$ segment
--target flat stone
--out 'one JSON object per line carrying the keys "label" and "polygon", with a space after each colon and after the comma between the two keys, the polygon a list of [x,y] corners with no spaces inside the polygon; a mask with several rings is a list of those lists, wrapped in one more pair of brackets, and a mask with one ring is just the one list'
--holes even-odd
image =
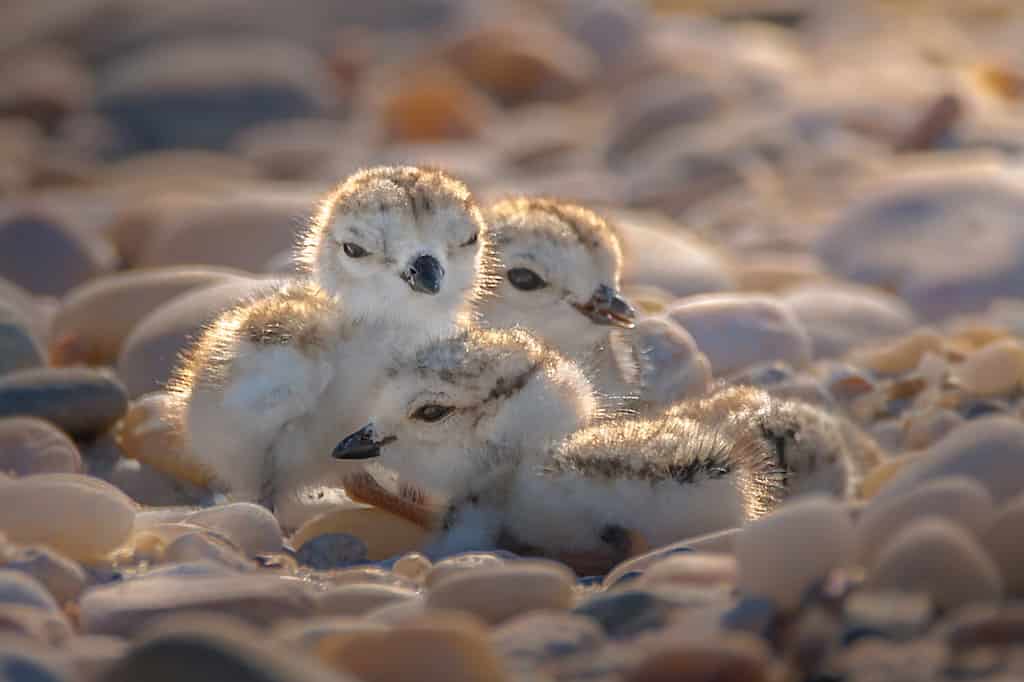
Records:
{"label": "flat stone", "polygon": [[973,420],[956,429],[927,449],[922,457],[914,461],[894,475],[878,492],[879,496],[900,496],[928,481],[946,476],[963,475],[975,479],[986,488],[998,506],[1024,489],[1024,424],[1010,417],[994,416]]}
{"label": "flat stone", "polygon": [[438,584],[444,579],[452,575],[469,570],[475,570],[483,568],[496,568],[505,564],[504,559],[492,553],[478,552],[468,552],[448,557],[435,563],[431,569],[426,575],[425,580],[426,587],[430,588]]}
{"label": "flat stone", "polygon": [[622,283],[624,287],[657,287],[677,297],[683,297],[701,293],[733,290],[735,286],[732,276],[719,255],[709,246],[674,225],[661,225],[639,215],[619,212],[607,212],[617,226],[624,257]]}
{"label": "flat stone", "polygon": [[304,543],[296,552],[296,557],[301,564],[320,570],[339,568],[357,563],[367,561],[367,548],[365,543],[357,537],[342,533],[332,533],[315,537]]}
{"label": "flat stone", "polygon": [[300,580],[261,575],[234,575],[226,577],[156,577],[133,580],[87,590],[80,600],[80,624],[85,633],[132,636],[139,628],[170,612],[186,613],[212,611],[236,617],[256,625],[265,626],[285,618],[298,618],[313,611],[314,603]]}
{"label": "flat stone", "polygon": [[1003,594],[1003,581],[998,568],[982,546],[960,527],[947,521],[931,518],[913,522],[895,535],[879,554],[869,578],[869,585],[875,589],[914,591],[926,593],[939,608],[955,608],[971,602],[999,600]]}
{"label": "flat stone", "polygon": [[[1019,239],[1019,216],[1024,209],[1024,191],[1019,180],[1007,172],[952,168],[918,176],[888,178],[847,207],[832,224],[825,227],[815,249],[832,270],[845,277],[893,291],[925,319],[940,319],[950,314],[983,310],[994,298],[1016,296],[1024,287],[1024,248]],[[951,259],[951,249],[955,249],[956,257]]]}
{"label": "flat stone", "polygon": [[580,615],[554,612],[539,612],[516,617],[493,629],[491,633],[491,642],[500,655],[522,673],[527,673],[548,662],[597,650],[607,641],[600,626],[591,619]]}
{"label": "flat stone", "polygon": [[246,555],[251,557],[280,551],[283,543],[282,533],[276,517],[264,507],[250,503],[234,503],[212,507],[196,512],[186,517],[183,521],[217,531],[232,540]]}
{"label": "flat stone", "polygon": [[0,416],[29,416],[42,418],[52,422],[74,437],[87,437],[102,434],[127,410],[127,398],[124,387],[109,371],[84,368],[37,368],[10,373],[0,378]]}
{"label": "flat stone", "polygon": [[963,362],[955,368],[955,375],[963,389],[976,396],[988,397],[1009,395],[1014,391],[1024,385],[1024,344],[1015,339],[1002,339],[986,345],[968,355]]}
{"label": "flat stone", "polygon": [[424,604],[425,600],[420,598],[389,602],[366,613],[363,617],[364,622],[387,626],[392,626],[417,620],[427,613]]}
{"label": "flat stone", "polygon": [[467,611],[489,623],[498,623],[518,615],[541,609],[562,610],[570,608],[575,578],[567,567],[554,562],[523,561],[498,567],[458,572],[430,585],[426,600],[427,609],[447,609]]}
{"label": "flat stone", "polygon": [[79,473],[82,469],[82,461],[78,449],[67,435],[48,421],[31,417],[9,417],[0,419],[0,471],[16,476],[24,476],[41,473]]}
{"label": "flat stone", "polygon": [[45,545],[75,560],[84,561],[93,560],[115,549],[127,540],[131,532],[135,511],[133,502],[114,487],[96,478],[71,474],[42,474],[13,481],[0,481],[0,530],[16,543]]}
{"label": "flat stone", "polygon": [[592,619],[599,625],[607,636],[613,638],[628,638],[649,630],[663,628],[673,607],[670,603],[646,591],[634,590],[625,590],[595,596],[573,609],[572,613]]}
{"label": "flat stone", "polygon": [[850,558],[853,539],[853,528],[846,509],[836,501],[816,495],[806,495],[795,499],[774,512],[747,525],[736,539],[736,556],[739,563],[738,587],[742,593],[773,599],[783,609],[795,608],[809,589],[817,582],[825,578],[831,570],[844,565]]}
{"label": "flat stone", "polygon": [[246,297],[269,285],[266,280],[241,279],[186,292],[172,299],[155,309],[138,323],[123,344],[117,362],[117,372],[127,388],[129,397],[134,398],[146,393],[162,389],[168,380],[181,352],[188,346],[190,340],[218,315]]}
{"label": "flat stone", "polygon": [[[223,149],[232,137],[246,127],[274,120],[314,116],[330,110],[330,79],[324,63],[297,43],[238,38],[222,39],[160,40],[117,61],[101,80],[97,108],[116,128],[121,139],[119,151],[125,155],[142,151],[180,147]],[[193,125],[197,116],[203,116],[204,126]]]}
{"label": "flat stone", "polygon": [[913,521],[925,518],[942,518],[959,525],[969,532],[976,535],[984,531],[992,522],[996,514],[991,496],[981,484],[966,476],[951,476],[932,480],[900,496],[886,496],[874,499],[862,512],[856,524],[855,533],[858,559],[866,565],[870,565],[880,549],[893,536]]}
{"label": "flat stone", "polygon": [[913,312],[904,302],[892,295],[867,288],[816,285],[788,290],[782,297],[783,302],[790,307],[809,333],[815,358],[839,357],[856,347],[909,333],[916,325]]}
{"label": "flat stone", "polygon": [[731,588],[737,582],[738,566],[734,556],[727,554],[718,554],[707,552],[688,552],[668,556],[650,564],[640,580],[640,584],[646,586],[662,584],[703,587],[727,586]]}
{"label": "flat stone", "polygon": [[881,592],[875,591],[860,591],[848,596],[843,605],[844,620],[848,628],[877,634],[896,641],[908,640],[924,633],[931,624],[935,607],[927,596],[920,594],[892,591]]}
{"label": "flat stone", "polygon": [[652,653],[625,678],[628,682],[669,682],[680,680],[735,682],[763,682],[771,679],[772,653],[767,643],[749,636],[731,635],[716,641],[680,643]]}
{"label": "flat stone", "polygon": [[0,559],[0,568],[25,573],[41,583],[49,592],[59,605],[77,599],[87,584],[87,577],[82,567],[73,561],[45,547],[19,547]]}
{"label": "flat stone", "polygon": [[352,633],[371,632],[383,633],[388,631],[388,627],[382,624],[368,622],[365,618],[360,618],[348,616],[314,616],[292,621],[285,621],[275,626],[272,631],[273,638],[287,646],[298,646],[311,651],[315,650],[324,638],[342,636]]}
{"label": "flat stone", "polygon": [[602,584],[605,589],[609,589],[618,582],[627,574],[634,573],[639,575],[654,563],[672,555],[689,553],[696,551],[730,554],[734,552],[734,541],[741,531],[740,527],[706,534],[667,545],[624,561],[610,571],[605,577]]}
{"label": "flat stone", "polygon": [[42,366],[45,362],[45,354],[39,342],[34,336],[26,317],[11,304],[0,299],[0,376],[14,371]]}
{"label": "flat stone", "polygon": [[[464,614],[427,614],[419,619],[397,625],[388,633],[369,632],[348,634],[335,640],[325,639],[320,646],[321,657],[336,670],[350,674],[364,682],[400,682],[424,678],[424,671],[429,671],[429,678],[454,682],[505,682],[508,678],[501,660],[488,640],[487,631],[478,622]],[[401,655],[395,655],[395,642],[401,642]]]}
{"label": "flat stone", "polygon": [[[173,563],[188,563],[200,561],[213,561],[233,571],[241,572],[252,570],[256,567],[247,561],[244,554],[232,543],[225,538],[209,532],[186,532],[169,542],[163,550],[161,560]],[[137,538],[136,546],[138,549],[140,542]],[[158,545],[156,553],[160,554]]]}
{"label": "flat stone", "polygon": [[116,361],[122,344],[139,321],[159,306],[184,292],[231,280],[240,273],[225,269],[181,266],[122,272],[94,278],[71,290],[62,300],[53,322],[51,333],[51,354],[55,365],[71,365],[82,363],[93,365],[110,365]]}
{"label": "flat stone", "polygon": [[306,656],[296,656],[294,651],[270,641],[260,630],[223,616],[188,614],[168,618],[148,630],[117,663],[98,678],[96,682],[136,682],[143,679],[152,682],[179,682],[184,679],[207,680],[230,680],[237,682],[356,682],[351,676],[327,671]]}
{"label": "flat stone", "polygon": [[766,295],[744,294],[710,294],[686,298],[677,302],[666,315],[690,333],[701,350],[707,355],[716,376],[725,376],[756,364],[779,361],[796,368],[806,366],[811,360],[811,338],[791,308],[778,299]]}
{"label": "flat stone", "polygon": [[16,605],[28,606],[52,613],[58,612],[59,608],[55,600],[40,582],[23,572],[3,567],[0,570],[0,603],[5,606]]}
{"label": "flat stone", "polygon": [[998,513],[992,523],[981,536],[983,544],[1001,570],[1009,594],[1017,598],[1024,597],[1024,546],[1020,541],[1020,531],[1024,522],[1024,495],[1019,495],[1006,503]]}
{"label": "flat stone", "polygon": [[401,587],[377,584],[356,584],[333,587],[316,594],[317,612],[326,615],[349,616],[360,616],[380,607],[396,602],[419,599],[416,591]]}
{"label": "flat stone", "polygon": [[80,230],[70,226],[57,216],[27,206],[22,209],[16,207],[0,212],[0,276],[34,294],[59,297],[72,288],[93,277],[114,268],[113,248],[97,237],[88,237]]}

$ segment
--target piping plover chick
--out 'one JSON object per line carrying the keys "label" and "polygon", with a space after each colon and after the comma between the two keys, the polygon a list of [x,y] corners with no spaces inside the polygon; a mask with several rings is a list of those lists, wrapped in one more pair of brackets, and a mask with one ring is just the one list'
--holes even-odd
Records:
{"label": "piping plover chick", "polygon": [[795,400],[774,397],[764,390],[749,386],[729,386],[721,389],[706,397],[680,402],[666,411],[668,415],[687,417],[718,428],[730,430],[740,438],[759,438],[771,448],[778,466],[785,472],[786,496],[812,492],[821,492],[843,497],[855,495],[864,474],[882,460],[881,451],[871,438],[842,416],[834,415],[819,407]]}
{"label": "piping plover chick", "polygon": [[619,241],[611,225],[592,211],[574,204],[542,198],[512,198],[496,202],[485,212],[503,272],[494,295],[481,303],[481,323],[498,329],[520,325],[584,368],[595,387],[605,395],[627,397],[636,395],[640,389],[637,359],[627,340],[619,332],[633,327],[636,314],[633,308],[621,295],[619,285],[622,257]]}
{"label": "piping plover chick", "polygon": [[355,173],[326,197],[300,244],[299,256],[309,269],[309,280],[280,285],[225,312],[205,330],[184,359],[169,387],[183,428],[186,447],[213,474],[215,487],[230,499],[259,501],[276,510],[283,525],[292,527],[306,515],[300,493],[312,485],[332,485],[340,470],[322,455],[343,435],[367,419],[366,409],[386,361],[402,347],[452,332],[470,320],[473,302],[487,290],[491,255],[486,226],[466,186],[442,172],[408,167],[382,167]]}
{"label": "piping plover chick", "polygon": [[[651,542],[660,543],[737,525],[766,511],[775,503],[781,479],[770,447],[758,438],[743,439],[683,417],[606,420],[585,376],[574,363],[543,347],[523,331],[472,331],[430,344],[392,369],[374,407],[372,422],[338,443],[335,458],[377,458],[408,484],[400,493],[409,506],[403,515],[439,533],[430,550],[439,554],[499,546],[561,559],[583,571],[608,567]],[[345,483],[361,499],[373,501],[375,481],[358,473]]]}

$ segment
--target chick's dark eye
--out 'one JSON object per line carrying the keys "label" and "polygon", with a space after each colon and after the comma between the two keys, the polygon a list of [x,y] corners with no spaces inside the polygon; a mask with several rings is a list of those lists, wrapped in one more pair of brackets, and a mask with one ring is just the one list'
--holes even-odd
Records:
{"label": "chick's dark eye", "polygon": [[411,415],[413,419],[426,422],[436,422],[442,419],[451,413],[455,407],[435,404],[428,404],[419,408]]}
{"label": "chick's dark eye", "polygon": [[534,272],[526,268],[515,268],[508,270],[507,275],[509,282],[518,289],[528,291],[539,289],[547,286],[547,282]]}
{"label": "chick's dark eye", "polygon": [[466,241],[461,244],[462,247],[467,247],[476,244],[478,240],[479,233],[478,231],[473,233],[473,235]]}
{"label": "chick's dark eye", "polygon": [[343,250],[346,255],[352,258],[361,258],[368,255],[368,252],[360,246],[351,242],[345,242],[343,245]]}

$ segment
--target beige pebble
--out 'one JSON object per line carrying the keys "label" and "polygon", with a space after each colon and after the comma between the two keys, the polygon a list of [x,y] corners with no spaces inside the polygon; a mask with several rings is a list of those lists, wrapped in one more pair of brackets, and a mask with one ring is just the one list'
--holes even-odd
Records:
{"label": "beige pebble", "polygon": [[393,626],[420,618],[425,612],[425,600],[420,598],[389,602],[366,613],[362,619],[367,622],[387,626]]}
{"label": "beige pebble", "polygon": [[732,528],[703,535],[667,545],[637,556],[620,563],[607,574],[603,581],[604,588],[608,589],[615,585],[623,575],[635,571],[642,571],[647,569],[650,565],[671,555],[671,551],[686,547],[697,551],[721,554],[733,554],[735,540],[741,532],[741,528]]}
{"label": "beige pebble", "polygon": [[913,522],[894,536],[879,554],[869,578],[869,585],[879,589],[896,589],[927,593],[939,608],[955,608],[974,601],[992,601],[1000,599],[1003,593],[1003,582],[998,568],[982,546],[958,525],[941,519],[930,518]]}
{"label": "beige pebble", "polygon": [[731,634],[713,641],[676,643],[670,647],[666,646],[648,656],[624,678],[628,682],[675,682],[681,680],[697,682],[765,682],[774,679],[772,653],[768,645],[753,636]]}
{"label": "beige pebble", "polygon": [[252,567],[235,547],[225,540],[207,532],[199,532],[185,533],[168,544],[164,549],[162,555],[162,562],[173,563],[191,562],[203,560],[208,560],[237,571],[243,571]]}
{"label": "beige pebble", "polygon": [[641,578],[642,583],[653,585],[665,583],[669,584],[699,587],[709,587],[723,585],[732,586],[737,582],[738,568],[736,559],[731,555],[706,552],[696,552],[671,555],[650,565]]}
{"label": "beige pebble", "polygon": [[413,552],[403,556],[394,564],[392,570],[395,574],[415,582],[424,582],[425,578],[432,567],[432,562],[425,556],[417,552]]}
{"label": "beige pebble", "polygon": [[18,639],[26,643],[30,640],[52,646],[61,646],[73,633],[72,626],[63,612],[42,610],[34,607],[22,604],[4,604],[0,611],[0,633],[7,633],[18,635]]}
{"label": "beige pebble", "polygon": [[290,542],[293,547],[299,548],[312,538],[332,533],[344,533],[357,537],[367,545],[367,558],[373,561],[378,561],[422,547],[427,541],[427,531],[421,527],[384,510],[373,507],[355,506],[327,512],[311,519],[300,526],[291,537]]}
{"label": "beige pebble", "polygon": [[736,555],[739,565],[738,587],[743,593],[772,599],[783,608],[795,607],[809,588],[817,581],[825,578],[831,570],[846,563],[851,555],[853,530],[849,514],[843,505],[825,496],[809,495],[796,499],[774,512],[749,524],[736,539]]}
{"label": "beige pebble", "polygon": [[127,496],[112,486],[94,477],[71,474],[42,474],[15,481],[0,481],[0,529],[14,542],[47,546],[77,561],[93,561],[112,551],[129,539],[133,526],[135,505]]}
{"label": "beige pebble", "polygon": [[0,417],[0,470],[15,476],[23,476],[42,473],[76,473],[82,470],[81,456],[74,442],[62,431],[48,421],[33,417]]}
{"label": "beige pebble", "polygon": [[61,651],[66,662],[85,680],[97,680],[116,661],[123,657],[130,647],[127,640],[123,638],[101,635],[82,635],[73,637],[64,642]]}
{"label": "beige pebble", "polygon": [[315,649],[325,637],[366,632],[386,632],[389,628],[380,624],[367,622],[366,619],[347,616],[315,616],[294,620],[284,621],[274,626],[271,632],[272,637],[288,646],[299,646],[305,649]]}
{"label": "beige pebble", "polygon": [[929,446],[949,433],[966,421],[960,414],[948,409],[937,408],[928,410],[922,413],[914,413],[907,416],[903,423],[902,430],[903,434],[902,447],[909,450],[919,450]]}
{"label": "beige pebble", "polygon": [[353,584],[333,587],[315,595],[317,611],[325,615],[348,616],[360,616],[379,607],[395,602],[416,599],[418,594],[413,590],[395,586],[380,584]]}
{"label": "beige pebble", "polygon": [[861,484],[859,493],[860,497],[869,499],[877,495],[881,488],[885,485],[901,471],[923,458],[923,454],[907,454],[887,460],[872,469],[865,477]]}
{"label": "beige pebble", "polygon": [[1010,501],[999,512],[991,525],[982,536],[982,542],[1000,568],[1009,594],[1017,598],[1024,597],[1024,542],[1021,542],[1021,533],[1024,528],[1024,495],[1020,495]]}
{"label": "beige pebble", "polygon": [[554,562],[528,561],[524,560],[503,566],[465,571],[451,575],[431,586],[427,594],[426,605],[428,609],[449,609],[469,612],[489,623],[498,623],[517,615],[540,609],[564,610],[571,606],[575,577],[568,568]]}
{"label": "beige pebble", "polygon": [[248,557],[281,551],[283,541],[281,529],[276,516],[264,507],[253,503],[240,502],[224,505],[220,505],[196,512],[186,517],[185,522],[190,523],[214,530],[230,538]]}
{"label": "beige pebble", "polygon": [[879,550],[895,535],[912,522],[925,518],[941,518],[959,525],[973,534],[981,533],[993,521],[995,510],[991,496],[985,488],[972,479],[962,476],[952,476],[934,480],[909,492],[904,496],[885,497],[873,500],[863,511],[858,520],[855,531],[858,558],[864,565],[870,565]]}
{"label": "beige pebble", "polygon": [[[507,679],[502,663],[489,641],[487,631],[475,620],[463,614],[429,614],[417,620],[399,625],[387,633],[353,633],[336,638],[325,638],[319,648],[321,658],[336,669],[353,675],[363,682],[405,682],[409,680],[444,680],[448,682],[502,682]],[[395,642],[401,642],[401,655],[396,655]]]}
{"label": "beige pebble", "polygon": [[425,583],[428,588],[437,584],[442,580],[451,575],[468,570],[474,570],[479,568],[498,567],[504,565],[505,560],[493,554],[482,552],[468,552],[441,560],[434,565],[426,576]]}
{"label": "beige pebble", "polygon": [[78,598],[87,583],[87,577],[81,566],[67,558],[45,547],[19,547],[7,552],[0,551],[0,567],[25,573],[39,581],[50,593],[59,605]]}
{"label": "beige pebble", "polygon": [[1000,396],[1009,394],[1024,384],[1024,346],[1017,339],[1001,339],[988,344],[969,354],[963,362],[955,367],[955,376],[959,381],[961,386],[971,394],[984,397]]}
{"label": "beige pebble", "polygon": [[852,351],[848,359],[854,364],[881,374],[900,374],[916,368],[925,352],[940,353],[943,346],[943,337],[933,329],[923,328],[889,342]]}

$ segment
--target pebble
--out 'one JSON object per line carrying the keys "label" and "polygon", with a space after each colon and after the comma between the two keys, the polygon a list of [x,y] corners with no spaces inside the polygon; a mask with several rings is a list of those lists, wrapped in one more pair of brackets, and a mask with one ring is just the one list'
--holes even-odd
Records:
{"label": "pebble", "polygon": [[825,578],[832,569],[845,565],[850,557],[853,540],[853,526],[843,505],[828,498],[808,495],[797,498],[776,511],[748,524],[736,539],[736,557],[739,564],[738,589],[745,594],[773,599],[780,607],[788,609],[798,605],[806,592],[817,582]]}
{"label": "pebble", "polygon": [[396,586],[377,584],[354,584],[332,587],[323,592],[317,593],[315,597],[317,610],[319,614],[337,616],[360,616],[380,607],[397,602],[419,599],[416,591]]}
{"label": "pebble", "polygon": [[[297,43],[284,43],[268,39],[197,39],[167,40],[148,45],[116,61],[100,81],[97,108],[118,130],[120,141],[118,152],[124,154],[178,147],[216,149],[224,148],[232,137],[246,127],[275,120],[315,116],[330,109],[330,78],[322,61]],[[204,121],[202,126],[192,124],[198,117]]]}
{"label": "pebble", "polygon": [[941,353],[944,338],[933,329],[921,328],[894,340],[853,351],[849,357],[851,363],[879,374],[894,375],[912,371],[927,353]]}
{"label": "pebble", "polygon": [[668,621],[669,615],[673,608],[672,604],[646,591],[629,589],[595,596],[573,609],[572,613],[592,619],[599,625],[607,636],[616,639],[632,637],[643,632],[663,627]]}
{"label": "pebble", "polygon": [[942,628],[942,632],[954,650],[963,650],[978,647],[997,647],[1018,646],[1024,642],[1024,610],[1019,603],[1004,605],[974,605],[958,610]]}
{"label": "pebble", "polygon": [[637,556],[622,562],[606,575],[602,584],[605,589],[609,589],[628,574],[633,573],[640,574],[655,562],[676,554],[687,553],[695,551],[729,554],[733,553],[735,539],[741,531],[738,527],[715,532],[699,536],[667,545]]}
{"label": "pebble", "polygon": [[1003,581],[998,568],[982,546],[959,526],[941,519],[929,518],[911,523],[893,536],[880,552],[869,578],[869,584],[873,589],[888,590],[917,591],[928,595],[939,608],[954,608],[976,601],[995,601],[1003,596]]}
{"label": "pebble", "polygon": [[736,634],[706,642],[685,642],[663,647],[651,654],[625,678],[627,682],[673,682],[679,680],[692,680],[696,682],[766,682],[772,679],[773,670],[772,652],[766,643],[753,637]]}
{"label": "pebble", "polygon": [[894,296],[866,288],[812,285],[789,290],[781,297],[783,302],[790,307],[809,333],[815,358],[841,357],[854,348],[909,333],[914,329],[916,322],[912,311],[907,305]]}
{"label": "pebble", "polygon": [[0,376],[14,371],[42,366],[45,362],[44,352],[39,342],[34,336],[23,315],[11,304],[0,298]]}
{"label": "pebble", "polygon": [[843,603],[843,617],[848,630],[876,634],[889,639],[901,641],[912,639],[924,633],[930,625],[933,617],[934,607],[930,599],[925,595],[912,592],[882,591],[861,591],[850,595]]}
{"label": "pebble", "polygon": [[0,637],[0,681],[5,682],[67,682],[77,679],[72,668],[51,648],[41,643],[31,641],[23,637],[4,635]]}
{"label": "pebble", "polygon": [[[850,204],[817,240],[816,252],[836,273],[854,280],[893,290],[925,320],[936,320],[957,313],[979,311],[995,298],[1019,295],[1024,277],[1024,245],[1020,243],[1018,217],[1024,209],[1024,191],[1019,180],[1000,170],[989,172],[970,168],[958,169],[954,163],[948,169],[904,178],[887,177],[879,187]],[[955,258],[951,258],[950,245],[956,245]]]}
{"label": "pebble", "polygon": [[[197,504],[205,493],[200,489],[190,485],[186,481],[168,476],[142,462],[123,458],[114,461],[113,466],[107,471],[93,470],[89,472],[115,485],[138,503],[147,506],[172,506],[184,504]],[[86,450],[86,458],[90,460],[95,451],[92,447]]]}
{"label": "pebble", "polygon": [[284,621],[276,625],[272,630],[272,635],[274,639],[288,646],[298,646],[311,651],[316,649],[325,638],[352,633],[369,632],[385,633],[388,629],[385,625],[369,622],[364,618],[348,616],[314,616],[296,620]]}
{"label": "pebble", "polygon": [[1017,598],[1024,597],[1024,546],[1020,541],[1020,533],[1024,519],[1024,495],[1019,495],[1006,503],[998,513],[992,523],[981,536],[983,544],[1001,570],[1009,594]]}
{"label": "pebble", "polygon": [[72,637],[63,643],[61,651],[63,658],[71,668],[77,672],[82,679],[91,680],[97,679],[126,654],[129,649],[129,643],[122,638],[99,635],[86,635]]}
{"label": "pebble", "polygon": [[735,288],[735,283],[724,262],[709,246],[679,230],[674,224],[659,226],[645,216],[607,211],[608,216],[617,226],[624,256],[622,283],[624,287],[656,287],[676,297],[688,296],[701,293],[731,290]]}
{"label": "pebble", "polygon": [[80,601],[80,621],[83,632],[94,634],[103,634],[131,637],[142,627],[169,612],[188,613],[212,611],[236,617],[256,625],[265,626],[286,618],[299,618],[314,611],[314,602],[302,582],[294,579],[254,574],[204,577],[192,575],[149,577],[92,588],[86,591]]}
{"label": "pebble", "polygon": [[668,405],[680,400],[705,394],[709,391],[712,375],[712,368],[707,356],[699,350],[692,336],[679,325],[667,319],[653,317],[639,320],[629,338],[638,358],[640,358],[642,391],[641,398],[646,402],[657,405]]}
{"label": "pebble", "polygon": [[367,548],[365,543],[355,536],[342,533],[330,533],[313,538],[303,544],[296,552],[296,557],[300,564],[319,570],[325,570],[343,567],[367,561]]}
{"label": "pebble", "polygon": [[605,643],[606,639],[600,626],[589,618],[573,614],[554,612],[536,612],[514,618],[494,628],[491,632],[490,639],[496,650],[514,667],[525,673],[545,663],[559,659],[595,651]]}
{"label": "pebble", "polygon": [[12,372],[0,378],[0,417],[15,416],[29,416],[45,419],[55,424],[72,436],[85,438],[105,433],[127,410],[127,398],[124,387],[110,371],[77,367],[73,368],[39,368]]}
{"label": "pebble", "polygon": [[448,557],[435,563],[425,577],[425,586],[431,588],[450,576],[466,571],[487,568],[496,568],[504,565],[505,561],[494,554],[481,552],[468,552]]}
{"label": "pebble", "polygon": [[904,467],[889,480],[878,492],[879,496],[905,495],[908,491],[928,481],[945,476],[964,475],[975,479],[986,488],[998,506],[1024,489],[1024,467],[1019,466],[1024,453],[1024,425],[1018,420],[1003,416],[985,417],[970,421],[930,447],[923,456]]}
{"label": "pebble", "polygon": [[239,279],[184,293],[155,308],[138,323],[123,344],[116,365],[118,375],[124,383],[131,398],[163,388],[168,379],[180,353],[187,347],[189,340],[220,313],[242,299],[267,286],[268,282],[262,280]]}
{"label": "pebble", "polygon": [[112,247],[99,239],[90,238],[55,215],[26,206],[21,212],[14,207],[0,212],[0,276],[36,295],[61,296],[74,287],[113,268],[115,257]]}
{"label": "pebble", "polygon": [[203,509],[187,516],[183,521],[216,531],[230,539],[249,557],[281,551],[283,541],[280,526],[275,516],[263,506],[251,503],[240,502]]}
{"label": "pebble", "polygon": [[386,139],[394,143],[471,139],[479,136],[495,113],[494,104],[455,70],[442,64],[430,63],[410,68],[406,73],[388,74],[388,83],[379,86],[384,94],[375,113],[381,122]]}
{"label": "pebble", "polygon": [[963,424],[967,420],[957,413],[946,409],[929,409],[922,413],[911,413],[904,418],[901,430],[900,449],[915,450],[926,448],[939,440]]}
{"label": "pebble", "polygon": [[525,560],[498,567],[461,571],[430,585],[426,600],[427,609],[448,609],[466,611],[491,624],[502,622],[514,616],[540,609],[563,610],[571,607],[575,577],[568,568],[555,562]]}
{"label": "pebble", "polygon": [[0,530],[16,543],[45,545],[74,560],[91,561],[115,549],[125,542],[131,533],[135,511],[132,501],[111,485],[92,477],[70,474],[41,474],[16,481],[0,481]]}
{"label": "pebble", "polygon": [[16,605],[26,606],[42,610],[51,613],[59,612],[59,608],[53,597],[40,582],[24,572],[10,569],[6,567],[0,567],[0,603],[6,607]]}
{"label": "pebble", "polygon": [[73,289],[62,299],[51,328],[51,357],[55,365],[72,365],[80,363],[95,365],[109,365],[116,362],[122,343],[140,320],[160,305],[189,290],[201,288],[233,279],[238,273],[225,269],[182,266],[123,272],[94,278]]}
{"label": "pebble", "polygon": [[359,682],[349,676],[329,672],[305,656],[296,656],[295,652],[270,642],[260,630],[222,615],[204,614],[188,614],[169,617],[146,632],[119,661],[98,678],[95,682],[179,682],[184,679],[205,680],[228,680],[238,682]]}
{"label": "pebble", "polygon": [[[454,682],[504,682],[509,679],[484,627],[464,614],[429,614],[419,619],[397,625],[388,633],[352,633],[333,641],[329,638],[322,643],[320,649],[322,658],[336,670],[345,672],[364,682],[403,682],[416,679],[433,679]],[[401,655],[395,655],[394,642],[401,642]]]}
{"label": "pebble", "polygon": [[332,534],[347,534],[358,538],[366,544],[366,558],[372,561],[382,561],[426,544],[427,532],[421,527],[388,512],[376,508],[359,506],[343,508],[321,514],[302,524],[290,538],[290,545],[300,548],[315,537]]}
{"label": "pebble", "polygon": [[431,561],[425,556],[417,552],[413,552],[403,556],[396,561],[392,568],[392,570],[395,574],[418,583],[424,582],[433,565]]}
{"label": "pebble", "polygon": [[425,614],[424,598],[411,599],[394,601],[378,607],[368,612],[364,617],[367,622],[387,626],[392,626],[411,621],[417,619]]}
{"label": "pebble", "polygon": [[[173,563],[190,563],[200,561],[212,561],[234,571],[242,572],[253,569],[253,565],[246,561],[244,554],[235,546],[223,537],[203,532],[188,532],[177,537],[166,545],[161,553],[158,544],[155,549],[161,561]],[[137,542],[136,556],[141,548],[146,553],[145,546]]]}
{"label": "pebble", "polygon": [[738,569],[736,560],[732,555],[707,552],[692,552],[675,554],[653,562],[643,574],[640,584],[647,586],[666,584],[699,587],[733,586],[737,583]]}
{"label": "pebble", "polygon": [[725,376],[757,364],[778,361],[797,368],[807,365],[812,358],[810,337],[791,309],[778,299],[766,295],[752,294],[709,294],[679,300],[667,313],[668,317],[688,331],[693,337],[698,347],[707,355],[716,376]]}
{"label": "pebble", "polygon": [[1024,344],[1014,339],[1002,339],[986,345],[967,356],[963,363],[956,366],[955,375],[963,389],[976,396],[989,397],[1008,395],[1024,385]]}
{"label": "pebble", "polygon": [[82,469],[82,458],[77,448],[67,435],[48,421],[31,417],[0,417],[0,471],[16,476],[24,476],[42,473],[79,473]]}
{"label": "pebble", "polygon": [[73,561],[45,547],[18,547],[5,556],[0,556],[0,568],[24,573],[39,581],[49,592],[59,605],[77,599],[87,584],[87,577],[82,567]]}
{"label": "pebble", "polygon": [[866,565],[870,565],[877,553],[888,540],[909,524],[923,518],[941,518],[957,524],[976,536],[985,530],[992,522],[995,516],[995,510],[991,496],[981,484],[966,476],[949,476],[930,481],[900,496],[887,496],[875,499],[862,512],[857,522],[855,530],[858,559]]}

